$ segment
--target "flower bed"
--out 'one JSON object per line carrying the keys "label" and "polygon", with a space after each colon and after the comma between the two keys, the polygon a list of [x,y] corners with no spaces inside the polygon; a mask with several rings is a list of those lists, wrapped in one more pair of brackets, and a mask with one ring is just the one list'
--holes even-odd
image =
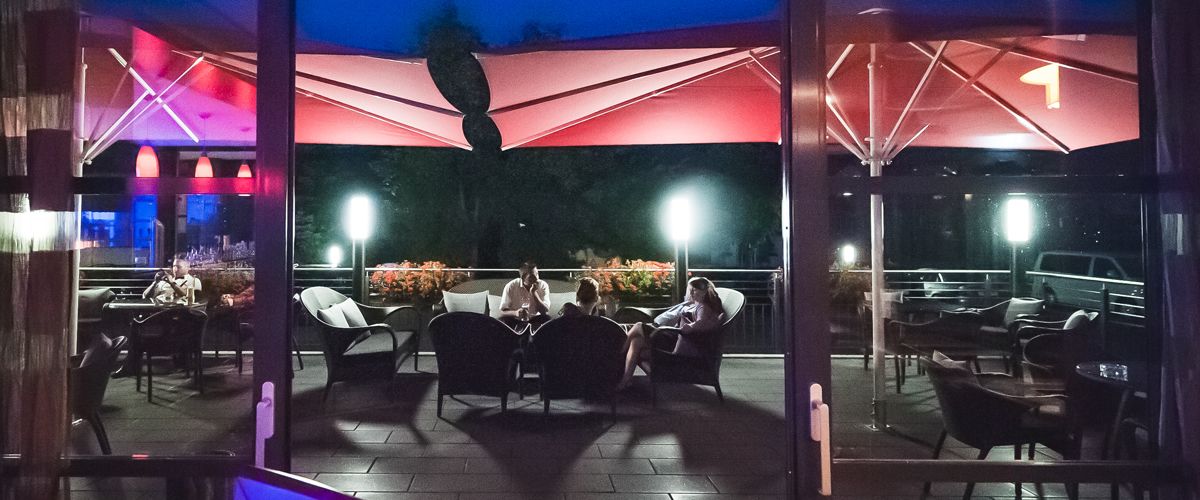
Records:
{"label": "flower bed", "polygon": [[669,296],[674,286],[674,263],[640,260],[629,260],[623,261],[619,258],[612,258],[602,263],[599,267],[589,268],[582,273],[582,277],[590,277],[597,280],[601,297],[627,299]]}
{"label": "flower bed", "polygon": [[419,264],[409,261],[383,264],[377,267],[396,269],[371,272],[369,279],[370,290],[377,294],[384,303],[400,303],[433,304],[441,301],[443,292],[468,279],[467,273],[446,270],[447,266],[440,261],[429,261]]}

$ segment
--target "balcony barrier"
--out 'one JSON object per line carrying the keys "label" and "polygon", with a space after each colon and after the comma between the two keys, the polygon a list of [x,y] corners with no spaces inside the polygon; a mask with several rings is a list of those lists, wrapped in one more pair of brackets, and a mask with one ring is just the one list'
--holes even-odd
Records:
{"label": "balcony barrier", "polygon": [[[1033,296],[1046,299],[1052,309],[1064,315],[1075,309],[1095,310],[1101,314],[1101,327],[1107,347],[1110,332],[1118,331],[1122,337],[1132,335],[1144,328],[1145,309],[1143,284],[1139,282],[1037,272],[1025,272],[1023,287]],[[741,320],[726,340],[726,352],[742,354],[782,354],[786,346],[777,306],[782,297],[781,272],[777,269],[690,269],[691,275],[708,277],[718,286],[736,289],[746,294],[747,302]],[[885,275],[888,291],[903,291],[903,301],[919,304],[932,311],[957,307],[985,307],[1010,297],[1009,272],[1004,270],[944,269],[886,270]],[[109,287],[121,298],[139,297],[143,289],[152,281],[156,268],[122,267],[88,267],[81,269],[81,288]],[[296,292],[311,286],[326,286],[349,295],[353,276],[352,268],[296,267],[293,275]],[[833,326],[836,353],[858,353],[864,328],[870,328],[851,308],[835,307]],[[464,272],[472,279],[516,277],[516,269],[494,268],[448,268],[447,271]],[[580,268],[541,268],[542,278],[572,281],[587,270]],[[853,291],[858,294],[869,290],[869,269],[843,271],[831,270],[831,274],[849,272],[868,288]],[[301,347],[315,349],[320,347],[314,335],[300,332]],[[669,298],[659,297],[638,305],[669,305]],[[368,267],[367,273],[384,270],[399,271],[416,269]],[[231,267],[220,270],[253,273],[253,268]],[[638,269],[610,269],[615,272],[634,271]]]}

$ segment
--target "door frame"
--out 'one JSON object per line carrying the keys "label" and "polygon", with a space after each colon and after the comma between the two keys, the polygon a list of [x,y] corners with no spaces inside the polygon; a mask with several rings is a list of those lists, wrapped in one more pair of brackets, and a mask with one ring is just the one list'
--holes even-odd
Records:
{"label": "door frame", "polygon": [[[1141,148],[1139,175],[1129,176],[939,178],[831,178],[827,173],[825,134],[825,0],[787,0],[783,5],[781,116],[783,275],[782,325],[787,333],[785,361],[785,410],[789,427],[788,496],[797,499],[820,498],[821,468],[820,445],[811,439],[809,385],[820,384],[825,390],[827,404],[837,395],[830,392],[831,366],[827,268],[829,243],[830,189],[862,195],[976,194],[1005,193],[1096,195],[1125,194],[1140,196],[1146,300],[1152,307],[1161,307],[1161,241],[1157,178],[1155,97],[1151,62],[1152,2],[1138,2],[1139,113]],[[1180,484],[1186,476],[1178,460],[1035,463],[933,460],[838,459],[829,465],[835,478],[842,475],[897,481],[996,482],[1137,482],[1148,485]],[[1148,362],[1161,367],[1161,336],[1150,339]],[[1163,332],[1162,314],[1147,314],[1147,331]],[[1153,383],[1147,394],[1156,412],[1162,389]],[[1161,415],[1154,414],[1151,432],[1156,433]]]}

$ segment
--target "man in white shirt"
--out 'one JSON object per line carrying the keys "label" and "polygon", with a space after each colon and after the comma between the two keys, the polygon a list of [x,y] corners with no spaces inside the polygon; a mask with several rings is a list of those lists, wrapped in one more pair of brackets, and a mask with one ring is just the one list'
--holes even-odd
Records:
{"label": "man in white shirt", "polygon": [[506,323],[513,323],[512,319],[540,323],[549,318],[548,314],[550,306],[549,295],[549,285],[544,281],[540,280],[536,264],[526,261],[519,270],[519,277],[506,284],[503,290],[500,309],[502,317]]}
{"label": "man in white shirt", "polygon": [[186,259],[176,258],[169,272],[161,271],[156,274],[154,282],[146,288],[142,294],[143,298],[150,298],[159,303],[190,305],[196,302],[196,295],[200,293],[202,289],[201,280],[189,274],[190,270],[190,264]]}

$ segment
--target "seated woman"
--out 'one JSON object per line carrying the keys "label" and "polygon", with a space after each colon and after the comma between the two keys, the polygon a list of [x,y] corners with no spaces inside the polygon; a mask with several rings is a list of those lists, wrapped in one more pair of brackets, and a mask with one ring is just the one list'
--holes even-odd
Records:
{"label": "seated woman", "polygon": [[605,311],[601,302],[598,289],[599,285],[595,279],[588,277],[584,277],[579,280],[576,293],[575,302],[568,302],[563,305],[561,313],[562,316],[581,316],[592,315],[603,316]]}
{"label": "seated woman", "polygon": [[708,278],[696,277],[689,280],[684,302],[672,307],[654,319],[654,323],[636,323],[628,332],[627,355],[624,375],[618,389],[626,389],[632,382],[634,372],[641,361],[650,359],[650,345],[648,340],[660,327],[671,327],[678,328],[679,335],[669,339],[674,346],[659,345],[660,348],[670,348],[674,352],[686,355],[700,355],[701,351],[697,344],[701,337],[709,334],[721,325],[723,313],[723,307],[715,286]]}

